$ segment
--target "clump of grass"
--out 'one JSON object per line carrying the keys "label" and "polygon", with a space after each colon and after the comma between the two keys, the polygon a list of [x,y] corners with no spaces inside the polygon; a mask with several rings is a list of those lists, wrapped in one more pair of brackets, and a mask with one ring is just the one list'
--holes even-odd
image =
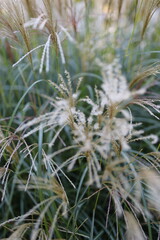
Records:
{"label": "clump of grass", "polygon": [[[6,36],[12,39],[18,43],[19,43],[19,39],[16,33],[19,32],[24,41],[26,47],[26,51],[28,51],[28,53],[31,49],[29,36],[29,32],[27,30],[24,26],[24,24],[27,20],[27,16],[25,15],[25,11],[24,6],[20,0],[19,2],[12,0],[8,1],[4,1],[2,4],[1,2],[1,20],[0,18],[1,26],[1,31],[3,35],[3,37]],[[30,59],[31,61],[31,57],[30,55]]]}
{"label": "clump of grass", "polygon": [[[104,0],[101,4],[102,16],[97,16],[96,1],[90,1],[59,1],[43,0],[39,2],[35,1],[18,1],[10,0],[10,5],[4,2],[0,19],[1,28],[12,47],[13,41],[17,44],[25,44],[26,52],[20,57],[15,56],[16,61],[13,70],[17,75],[14,82],[16,88],[17,80],[24,92],[19,100],[20,87],[15,92],[16,99],[9,116],[4,116],[0,123],[0,157],[1,161],[0,176],[2,183],[2,200],[1,207],[6,207],[6,214],[1,221],[2,237],[6,239],[29,239],[33,240],[44,239],[107,239],[153,239],[158,236],[158,218],[160,209],[158,205],[159,177],[159,154],[158,149],[159,133],[152,131],[154,124],[158,125],[160,111],[158,94],[154,98],[152,89],[159,73],[159,64],[150,65],[133,76],[134,70],[131,65],[135,60],[134,67],[139,64],[138,57],[134,55],[132,46],[128,43],[136,41],[132,32],[129,40],[123,26],[132,20],[127,12],[123,12],[123,5],[128,4],[129,8],[135,11],[135,15],[139,13],[140,2],[136,1],[132,4],[125,1],[118,1],[118,8],[114,10],[116,2],[108,1],[107,11],[110,15],[109,25],[107,19]],[[158,2],[152,1],[147,7],[142,34],[143,36],[154,10],[158,6]],[[29,55],[32,66],[24,67],[23,60]],[[136,28],[140,35],[141,31],[136,18],[130,24]],[[102,28],[95,31],[94,27],[97,22],[103,24]],[[117,25],[117,18],[120,22],[122,17],[127,22]],[[141,50],[141,46],[136,43],[135,49]],[[125,38],[126,50],[121,44]],[[38,53],[39,48],[43,48],[42,53]],[[55,46],[54,55],[51,46]],[[43,70],[46,59],[46,71]],[[45,80],[38,80],[42,75]],[[106,47],[106,43],[113,44]],[[5,113],[6,104],[3,111]]]}

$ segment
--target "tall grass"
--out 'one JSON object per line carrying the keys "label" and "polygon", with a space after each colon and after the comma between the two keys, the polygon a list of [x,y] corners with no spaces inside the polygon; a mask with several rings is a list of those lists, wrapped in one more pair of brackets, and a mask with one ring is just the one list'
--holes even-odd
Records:
{"label": "tall grass", "polygon": [[1,53],[0,58],[1,68],[0,94],[1,98],[0,111],[0,154],[1,204],[0,235],[1,239],[16,240],[24,239],[37,240],[64,239],[68,240],[95,239],[150,240],[159,239],[159,215],[160,211],[159,200],[160,185],[159,164],[160,157],[159,150],[159,120],[160,116],[159,79],[159,19],[157,15],[159,8],[159,1],[136,0],[132,1],[128,0],[101,1],[91,0],[86,1],[66,0],[6,0],[0,2],[0,17]]}

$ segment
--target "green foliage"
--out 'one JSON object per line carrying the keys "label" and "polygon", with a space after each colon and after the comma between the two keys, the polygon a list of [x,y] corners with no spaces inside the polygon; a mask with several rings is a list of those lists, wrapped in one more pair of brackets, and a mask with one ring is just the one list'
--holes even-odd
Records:
{"label": "green foliage", "polygon": [[54,239],[79,240],[86,239],[93,240],[112,239],[133,240],[158,239],[159,233],[159,193],[160,189],[159,162],[160,158],[159,149],[159,120],[160,116],[159,97],[159,36],[160,31],[158,14],[159,8],[159,1],[151,0],[116,0],[112,1],[98,0],[78,0],[69,1],[57,0],[53,1],[49,0],[0,0],[0,31],[1,39],[0,60],[0,159],[1,199],[0,206],[2,214],[0,220],[0,238],[10,240],[14,239],[21,240],[50,240]]}

